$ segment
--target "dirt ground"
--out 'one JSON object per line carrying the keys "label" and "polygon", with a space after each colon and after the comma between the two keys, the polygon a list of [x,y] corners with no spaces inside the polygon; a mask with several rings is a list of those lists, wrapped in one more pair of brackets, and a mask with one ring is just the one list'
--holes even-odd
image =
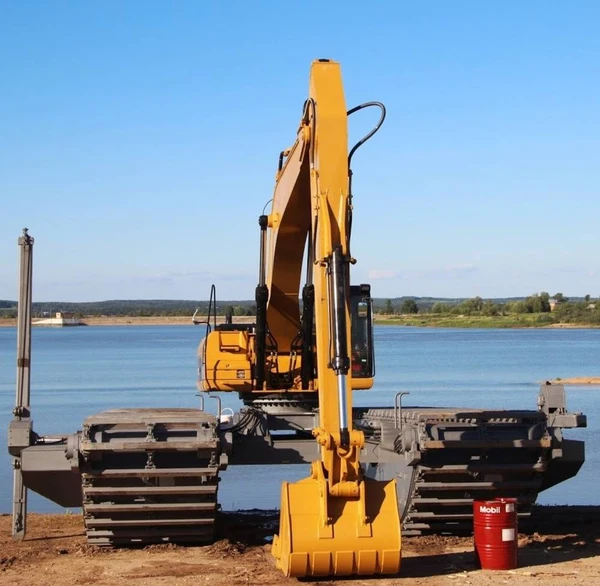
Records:
{"label": "dirt ground", "polygon": [[[219,539],[212,546],[188,547],[168,545],[153,546],[142,549],[100,549],[86,545],[81,517],[77,515],[29,515],[26,541],[13,542],[10,536],[10,515],[0,515],[0,585],[22,586],[73,585],[118,586],[200,585],[220,586],[294,584],[299,580],[286,578],[274,567],[269,541],[276,527],[276,514],[258,511],[248,514],[223,514],[219,522]],[[518,569],[506,571],[483,571],[476,568],[473,559],[472,538],[443,536],[413,537],[403,539],[403,560],[400,575],[389,578],[360,578],[311,581],[303,580],[303,584],[388,586],[406,584],[428,586],[448,585],[471,586],[506,584],[557,586],[565,584],[600,584],[600,507],[537,507],[531,520],[520,522]]]}

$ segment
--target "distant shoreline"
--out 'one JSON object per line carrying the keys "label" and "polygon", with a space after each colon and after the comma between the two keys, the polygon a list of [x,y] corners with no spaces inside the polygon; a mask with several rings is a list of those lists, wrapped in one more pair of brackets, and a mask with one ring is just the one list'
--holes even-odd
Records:
{"label": "distant shoreline", "polygon": [[428,313],[424,314],[409,314],[375,315],[375,324],[432,328],[484,329],[587,329],[600,328],[599,324],[583,323],[558,323],[539,320],[539,314],[525,314],[505,316],[498,316],[442,315]]}
{"label": "distant shoreline", "polygon": [[550,382],[557,384],[572,385],[600,385],[600,376],[591,376],[589,377],[582,377],[560,378],[554,379]]}
{"label": "distant shoreline", "polygon": [[[403,320],[402,316],[388,316],[376,315],[374,321],[376,325],[393,325],[432,328],[448,328],[471,329],[475,328],[538,329],[588,329],[600,327],[595,325],[574,323],[559,323],[536,325],[530,322],[501,324],[496,321],[493,325],[480,318],[476,320],[467,319],[463,321],[454,319],[447,323],[442,322],[427,323],[426,319],[419,319],[411,316]],[[80,319],[81,326],[141,326],[174,325],[189,326],[193,325],[192,316],[102,316],[100,317],[84,317]],[[255,322],[255,316],[233,316],[233,323],[251,323]],[[17,323],[16,318],[0,318],[0,327],[16,327]],[[217,323],[223,323],[225,316],[217,316]],[[32,323],[35,327],[45,327],[40,325],[36,326],[37,317]]]}
{"label": "distant shoreline", "polygon": [[[105,316],[101,317],[84,317],[80,319],[80,326],[141,326],[171,325],[192,326],[193,324],[191,316],[151,316],[147,317],[133,316]],[[0,318],[0,327],[16,327],[17,323],[16,318]],[[234,316],[233,323],[251,323],[256,318],[243,316],[242,317]],[[217,316],[217,323],[222,323],[224,320],[224,316]],[[31,324],[36,327],[58,327],[56,326],[36,326],[36,319],[34,319]],[[67,326],[70,327],[78,327],[76,326]]]}

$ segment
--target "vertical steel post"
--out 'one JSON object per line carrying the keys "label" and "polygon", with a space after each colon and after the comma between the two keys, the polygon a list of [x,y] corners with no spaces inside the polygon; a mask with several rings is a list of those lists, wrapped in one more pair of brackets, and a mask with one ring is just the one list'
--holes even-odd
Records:
{"label": "vertical steel post", "polygon": [[[20,272],[17,329],[17,363],[16,396],[13,422],[21,424],[14,426],[15,430],[25,430],[25,434],[29,439],[31,426],[30,400],[31,318],[32,290],[32,256],[34,239],[30,236],[26,227],[18,241],[20,249]],[[13,462],[14,472],[12,522],[12,535],[15,540],[24,540],[26,529],[27,501],[27,489],[24,485],[21,469],[20,451],[18,456],[14,456]]]}

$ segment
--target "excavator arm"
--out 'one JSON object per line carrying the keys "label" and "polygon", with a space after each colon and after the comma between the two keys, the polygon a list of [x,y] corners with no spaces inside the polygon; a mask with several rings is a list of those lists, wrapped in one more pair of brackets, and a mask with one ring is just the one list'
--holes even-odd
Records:
{"label": "excavator arm", "polygon": [[[237,391],[254,414],[265,414],[266,406],[292,405],[309,415],[319,413],[312,432],[319,446],[321,459],[312,463],[310,477],[296,483],[283,483],[279,535],[274,539],[273,552],[279,566],[287,576],[312,576],[397,573],[400,565],[400,525],[395,480],[384,482],[364,478],[359,456],[365,443],[363,432],[352,428],[352,388],[370,388],[372,382],[369,337],[357,334],[371,331],[368,305],[370,286],[350,287],[350,271],[351,185],[350,158],[357,147],[375,132],[383,120],[385,108],[378,126],[348,153],[348,118],[339,63],[321,59],[312,63],[309,90],[294,144],[281,153],[271,211],[258,219],[261,230],[259,281],[256,291],[257,314],[255,327],[232,324],[217,327],[201,342],[200,391]],[[360,363],[350,358],[355,345],[362,356]],[[299,294],[303,276],[302,305]]]}
{"label": "excavator arm", "polygon": [[[316,370],[308,385],[318,390],[321,427],[316,433],[325,455],[331,452],[332,433],[337,437],[335,443],[348,448],[351,406],[347,390],[351,388],[350,375],[349,251],[348,224],[349,211],[347,115],[339,63],[322,60],[312,64],[309,97],[306,101],[296,143],[286,152],[287,160],[278,173],[272,211],[267,220],[271,233],[267,287],[270,293],[266,314],[270,333],[280,347],[290,347],[301,328],[298,298],[304,252],[307,257],[307,284],[314,299],[314,309],[304,308],[305,313],[311,312],[314,316]],[[302,332],[305,337],[313,332]]]}
{"label": "excavator arm", "polygon": [[[363,432],[352,429],[350,305],[350,275],[349,227],[350,209],[347,116],[340,65],[332,61],[320,60],[312,63],[309,93],[297,139],[278,175],[272,211],[267,222],[271,229],[270,265],[266,284],[270,294],[266,312],[270,333],[279,343],[290,344],[301,327],[298,309],[298,294],[306,241],[307,275],[304,300],[314,297],[314,346],[316,357],[314,378],[308,383],[318,390],[319,426],[312,431],[321,449],[321,460],[312,463],[310,477],[294,484],[284,483],[282,489],[280,532],[274,541],[273,550],[278,566],[286,575],[303,576],[398,573],[400,564],[400,522],[394,481],[382,482],[364,479],[359,459],[364,442]],[[303,331],[304,338],[312,333]],[[303,313],[311,310],[305,306]]]}

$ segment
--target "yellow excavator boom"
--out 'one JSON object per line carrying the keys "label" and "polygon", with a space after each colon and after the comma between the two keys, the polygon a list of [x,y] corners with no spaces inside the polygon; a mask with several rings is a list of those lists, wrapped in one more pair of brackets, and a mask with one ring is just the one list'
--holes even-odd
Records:
{"label": "yellow excavator boom", "polygon": [[396,574],[400,567],[401,533],[395,481],[376,481],[364,478],[359,459],[364,442],[363,432],[352,429],[352,413],[350,361],[351,350],[349,296],[349,277],[350,257],[348,220],[350,216],[347,114],[339,62],[320,60],[312,63],[309,91],[297,139],[278,175],[272,211],[267,221],[272,230],[269,274],[267,284],[270,294],[267,315],[270,333],[280,342],[290,341],[300,328],[297,306],[304,241],[308,238],[308,279],[314,286],[314,321],[317,374],[311,384],[318,390],[319,426],[312,432],[321,448],[321,460],[312,463],[310,477],[295,483],[283,483],[279,534],[275,537],[272,550],[279,568],[288,576],[304,576]]}

